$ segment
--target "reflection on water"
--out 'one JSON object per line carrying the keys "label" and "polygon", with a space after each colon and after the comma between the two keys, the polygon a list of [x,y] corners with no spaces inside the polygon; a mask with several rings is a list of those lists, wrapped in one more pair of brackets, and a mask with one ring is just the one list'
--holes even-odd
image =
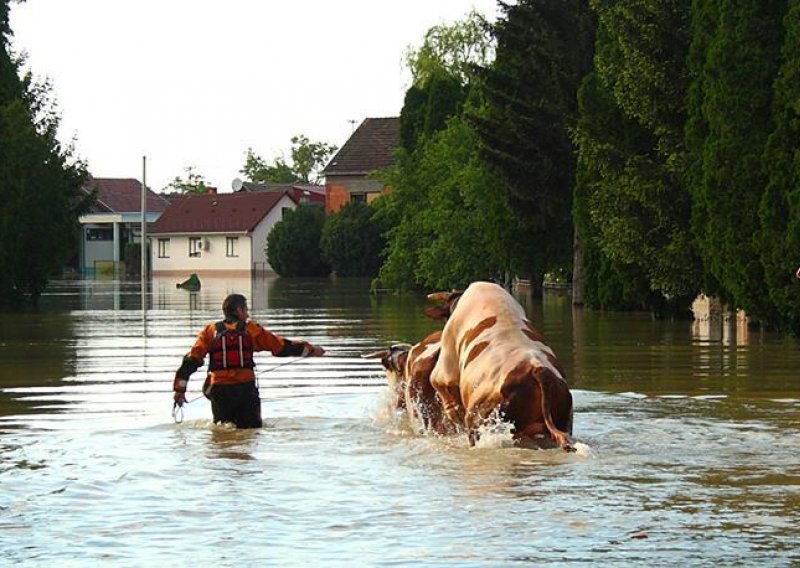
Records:
{"label": "reflection on water", "polygon": [[204,275],[200,278],[201,290],[194,292],[176,288],[176,283],[186,280],[172,276],[153,276],[151,284],[152,301],[147,307],[151,309],[163,310],[186,309],[190,310],[217,309],[228,294],[233,293],[244,294],[250,302],[251,309],[262,309],[268,305],[269,295],[269,288],[274,284],[275,279],[262,276],[252,278],[244,276],[227,276]]}
{"label": "reflection on water", "polygon": [[[390,407],[380,364],[359,356],[392,342],[417,340],[438,326],[422,316],[423,297],[370,296],[367,281],[203,278],[199,293],[175,289],[176,278],[153,281],[143,304],[138,282],[58,282],[44,296],[40,313],[4,317],[0,335],[0,555],[3,564],[95,563],[132,565],[209,564],[493,566],[597,561],[620,565],[796,565],[800,502],[798,342],[759,331],[719,331],[685,322],[654,321],[647,314],[614,314],[572,309],[567,295],[553,294],[538,302],[523,294],[519,299],[558,355],[575,390],[577,454],[510,448],[502,427],[483,437],[478,447],[470,448],[463,437],[419,437]],[[199,392],[204,369],[194,375],[182,424],[171,421],[171,377],[200,327],[219,317],[222,299],[232,291],[249,296],[252,317],[284,336],[306,338],[327,348],[325,358],[280,360],[257,354],[265,429],[240,431],[212,424],[209,405]]]}

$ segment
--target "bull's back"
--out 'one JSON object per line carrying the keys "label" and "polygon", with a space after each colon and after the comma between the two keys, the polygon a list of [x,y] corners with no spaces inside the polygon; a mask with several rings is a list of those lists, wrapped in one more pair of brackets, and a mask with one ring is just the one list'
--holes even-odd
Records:
{"label": "bull's back", "polygon": [[441,354],[431,380],[442,385],[455,385],[459,383],[462,370],[466,367],[466,359],[474,359],[486,347],[478,344],[482,342],[491,341],[491,337],[497,334],[502,327],[508,327],[509,323],[519,321],[525,315],[518,303],[500,286],[486,282],[475,282],[468,287],[462,295],[456,308],[446,323],[442,332]]}

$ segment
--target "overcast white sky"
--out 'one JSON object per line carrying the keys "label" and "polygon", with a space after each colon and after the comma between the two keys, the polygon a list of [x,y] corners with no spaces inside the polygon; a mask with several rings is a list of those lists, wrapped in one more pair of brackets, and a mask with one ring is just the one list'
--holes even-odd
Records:
{"label": "overcast white sky", "polygon": [[147,185],[158,192],[189,166],[222,191],[230,191],[231,181],[240,175],[248,146],[268,161],[282,155],[289,161],[290,137],[300,134],[341,147],[352,131],[352,119],[359,123],[366,117],[398,116],[410,77],[402,62],[407,46],[419,47],[426,31],[432,26],[464,19],[472,7],[493,21],[498,15],[496,0],[174,0],[28,0],[11,8],[14,50],[28,53],[28,66],[38,78],[50,78],[62,120],[61,141],[75,137],[77,154],[86,160],[94,177],[142,178],[142,156],[147,156]]}

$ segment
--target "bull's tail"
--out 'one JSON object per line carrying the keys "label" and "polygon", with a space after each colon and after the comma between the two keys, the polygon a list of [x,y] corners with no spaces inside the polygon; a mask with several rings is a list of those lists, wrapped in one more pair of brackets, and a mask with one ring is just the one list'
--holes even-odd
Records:
{"label": "bull's tail", "polygon": [[[571,452],[575,451],[571,437],[568,433],[558,428],[553,421],[551,405],[557,398],[560,393],[555,392],[553,381],[560,381],[561,379],[553,375],[549,370],[541,368],[532,368],[531,373],[539,387],[541,395],[541,407],[542,419],[551,438],[556,444],[566,451]],[[567,391],[566,396],[570,397],[570,414],[571,412],[571,394]]]}

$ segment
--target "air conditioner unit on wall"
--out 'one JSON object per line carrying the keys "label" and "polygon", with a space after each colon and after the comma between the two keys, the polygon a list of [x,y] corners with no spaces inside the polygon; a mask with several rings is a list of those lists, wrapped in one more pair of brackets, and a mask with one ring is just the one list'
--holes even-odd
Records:
{"label": "air conditioner unit on wall", "polygon": [[202,241],[202,245],[204,250],[208,251],[210,248],[210,244],[209,240],[205,239],[207,240]]}

